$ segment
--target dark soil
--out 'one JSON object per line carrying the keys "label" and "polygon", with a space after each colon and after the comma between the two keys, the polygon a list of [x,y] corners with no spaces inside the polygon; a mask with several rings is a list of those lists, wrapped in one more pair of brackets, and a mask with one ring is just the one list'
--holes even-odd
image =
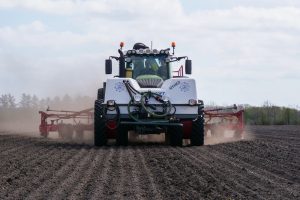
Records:
{"label": "dark soil", "polygon": [[160,144],[142,145],[133,145],[126,147],[111,146],[100,148],[89,145],[73,144],[56,140],[0,133],[0,199],[140,199],[300,199],[300,126],[250,126],[246,134],[246,140],[199,147],[189,147],[175,148]]}

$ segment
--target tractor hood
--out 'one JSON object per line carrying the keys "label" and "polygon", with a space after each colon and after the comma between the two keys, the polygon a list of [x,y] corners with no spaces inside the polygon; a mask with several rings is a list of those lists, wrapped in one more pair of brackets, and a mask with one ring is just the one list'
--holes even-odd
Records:
{"label": "tractor hood", "polygon": [[[187,104],[190,99],[194,99],[197,100],[197,93],[196,89],[195,80],[191,78],[176,78],[168,79],[163,82],[162,80],[156,79],[156,77],[151,77],[147,75],[147,77],[142,77],[136,80],[129,78],[112,78],[107,80],[106,85],[105,102],[108,100],[115,100],[119,104],[127,104],[130,100],[130,96],[124,83],[124,81],[128,81],[132,87],[136,90],[140,92],[146,92],[150,91],[154,93],[157,93],[169,99],[172,104]],[[154,99],[153,103],[157,103]],[[161,84],[161,87],[156,87]],[[153,87],[149,86],[153,85]]]}

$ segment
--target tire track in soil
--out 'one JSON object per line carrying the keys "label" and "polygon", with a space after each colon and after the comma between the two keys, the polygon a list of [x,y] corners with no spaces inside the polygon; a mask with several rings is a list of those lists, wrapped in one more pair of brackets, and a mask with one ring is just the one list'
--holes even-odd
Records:
{"label": "tire track in soil", "polygon": [[112,198],[115,199],[122,199],[127,196],[124,196],[124,188],[123,188],[125,181],[125,176],[124,165],[126,165],[123,158],[124,151],[124,147],[117,147],[119,152],[120,152],[118,157],[118,161],[116,167],[118,172],[116,176],[115,178],[114,176],[115,182],[115,190],[114,194]]}
{"label": "tire track in soil", "polygon": [[88,176],[88,174],[86,174],[90,171],[88,169],[96,155],[96,153],[95,149],[84,149],[85,153],[84,152],[84,157],[80,160],[78,162],[74,168],[70,168],[68,169],[69,173],[68,175],[57,187],[52,193],[53,195],[49,198],[54,199],[65,199],[70,196],[70,195],[75,188],[81,184],[82,184],[82,182],[81,178],[84,178]]}
{"label": "tire track in soil", "polygon": [[[176,173],[170,166],[168,162],[164,162],[164,160],[162,164],[161,162],[159,163],[163,165],[157,170],[156,168],[154,172],[156,175],[163,169],[164,169],[164,173],[160,174],[162,175],[158,177],[162,178],[159,180],[164,182],[163,186],[164,185],[166,185],[169,187],[167,188],[163,188],[159,187],[159,189],[161,189],[164,191],[166,191],[162,194],[167,196],[163,196],[164,200],[166,198],[176,198],[176,197],[180,198],[181,192],[180,194],[178,190],[176,190],[173,180],[173,178],[176,174]],[[150,146],[152,147],[147,147],[144,152],[150,157],[161,160],[163,160],[165,159],[160,157],[164,157],[163,153],[162,152],[160,154],[156,154],[155,149],[155,148],[159,148],[161,152],[161,149],[162,151],[161,147],[156,147]],[[146,157],[143,158],[147,164],[145,165],[149,166],[150,170],[153,169],[147,162],[148,157],[144,158]],[[171,175],[169,174],[170,172],[171,174]]]}
{"label": "tire track in soil", "polygon": [[[171,147],[170,148],[153,146],[151,150],[154,154],[152,157],[156,158],[157,161],[154,166],[161,164],[162,165],[155,169],[158,171],[164,170],[161,176],[160,176],[165,183],[162,185],[168,185],[172,187],[164,189],[169,193],[164,192],[167,196],[163,198],[169,198],[173,199],[175,198],[186,199],[199,197],[200,191],[206,191],[207,185],[207,181],[199,176],[198,175],[194,176],[192,180],[187,179],[187,175],[195,175],[195,169],[190,168],[189,166],[185,166],[180,159],[181,156]],[[150,165],[148,166],[153,166],[154,159],[151,158],[151,162],[146,164]],[[195,183],[192,186],[191,183]],[[163,188],[163,186],[158,188]]]}
{"label": "tire track in soil", "polygon": [[91,170],[92,176],[90,179],[88,179],[84,189],[83,199],[92,199],[92,196],[95,195],[97,200],[98,193],[97,188],[98,186],[99,188],[99,180],[100,180],[105,176],[107,176],[107,168],[104,167],[108,165],[108,164],[112,158],[114,152],[112,148],[102,147],[104,148],[97,149],[97,160],[95,164],[95,168]]}
{"label": "tire track in soil", "polygon": [[183,154],[182,158],[186,160],[189,164],[195,166],[195,167],[199,166],[196,164],[199,164],[203,170],[204,169],[206,168],[205,172],[207,173],[207,176],[213,177],[217,183],[222,182],[224,187],[231,192],[232,195],[237,195],[243,198],[248,198],[263,199],[265,198],[258,194],[257,195],[257,191],[251,189],[251,185],[250,187],[249,184],[248,180],[242,181],[242,184],[239,179],[235,179],[241,177],[232,177],[227,174],[232,174],[232,171],[229,169],[225,169],[209,157],[203,156],[199,153],[200,157],[193,155],[186,150],[182,148],[178,148],[177,150]]}
{"label": "tire track in soil", "polygon": [[64,163],[57,169],[52,171],[52,176],[43,181],[41,185],[32,193],[31,192],[28,198],[33,199],[44,199],[50,196],[52,192],[52,191],[56,189],[64,180],[67,176],[68,178],[68,173],[70,173],[70,170],[73,170],[77,164],[83,157],[85,152],[86,152],[85,149],[80,148],[82,149],[73,149],[73,155],[72,153],[70,157],[70,152],[65,152],[66,156],[67,154],[67,159],[62,161],[64,161]]}
{"label": "tire track in soil", "polygon": [[[222,165],[226,169],[232,169],[232,171],[237,173],[242,174],[241,179],[242,180],[250,179],[251,181],[256,182],[256,187],[260,188],[260,190],[264,188],[264,191],[271,191],[275,190],[280,193],[282,199],[289,199],[292,197],[286,198],[286,197],[292,194],[295,194],[295,191],[293,189],[289,189],[289,185],[287,183],[286,179],[284,179],[266,171],[258,168],[257,167],[233,158],[212,149],[207,149],[201,152],[201,155],[211,156],[214,160]],[[191,154],[200,156],[198,151],[194,149],[192,150],[188,150]],[[278,198],[278,193],[273,194],[273,198]],[[269,197],[271,196],[269,192],[265,195]],[[246,173],[242,173],[246,171]]]}
{"label": "tire track in soil", "polygon": [[122,152],[120,148],[121,147],[115,147],[116,149],[116,153],[115,151],[116,156],[114,160],[113,158],[111,164],[109,167],[110,168],[108,171],[108,181],[107,179],[104,183],[103,197],[101,198],[106,199],[120,199],[120,184],[122,183],[121,170],[120,171],[121,165],[121,156]]}
{"label": "tire track in soil", "polygon": [[[147,196],[149,199],[149,195],[147,190],[142,190],[141,185],[147,185],[150,183],[144,183],[144,182],[139,175],[137,170],[138,170],[141,168],[136,164],[140,162],[137,159],[136,153],[135,149],[132,149],[135,147],[129,147],[128,150],[128,156],[127,154],[128,161],[128,165],[129,167],[127,172],[130,173],[130,177],[125,184],[127,189],[126,188],[126,192],[130,193],[131,196],[133,196],[132,199],[145,199]],[[130,188],[133,188],[133,192],[131,192]]]}
{"label": "tire track in soil", "polygon": [[117,174],[116,176],[117,170],[118,157],[120,153],[117,148],[111,147],[110,146],[110,150],[114,150],[113,151],[108,159],[106,165],[103,165],[103,170],[101,174],[103,176],[99,176],[96,178],[98,178],[96,182],[96,187],[92,194],[92,197],[89,199],[113,199],[112,196],[113,196],[115,192],[113,183],[116,183],[117,180],[119,180]]}
{"label": "tire track in soil", "polygon": [[[155,178],[157,178],[158,177],[154,175],[157,175],[156,172],[152,171],[151,170],[150,166],[146,164],[146,158],[152,157],[150,152],[146,150],[145,152],[145,148],[147,147],[137,147],[136,149],[137,157],[139,158],[139,162],[138,163],[140,166],[138,171],[140,174],[140,176],[139,177],[143,179],[141,180],[147,184],[141,184],[141,188],[149,194],[151,194],[150,198],[155,199],[163,199],[162,194],[163,196],[163,192],[160,191],[157,186],[157,182],[155,182]],[[140,150],[143,149],[144,151]],[[145,153],[146,155],[146,156],[144,155]],[[147,181],[145,180],[148,179]]]}
{"label": "tire track in soil", "polygon": [[119,162],[120,166],[118,166],[118,171],[120,171],[120,175],[118,184],[116,186],[116,195],[115,199],[134,199],[138,198],[136,194],[139,194],[140,190],[135,190],[139,187],[136,186],[137,182],[132,181],[133,177],[133,171],[137,169],[133,169],[133,163],[131,163],[132,159],[130,156],[131,147],[119,147],[120,152],[121,151],[119,159]]}
{"label": "tire track in soil", "polygon": [[81,174],[80,181],[78,181],[78,183],[71,192],[68,198],[69,199],[87,199],[85,196],[86,192],[88,189],[90,185],[90,182],[93,178],[94,175],[98,173],[99,167],[104,160],[105,162],[105,156],[103,156],[104,153],[102,152],[102,156],[99,151],[102,151],[94,148],[92,149],[91,150],[93,155],[92,156],[90,159],[90,164]]}

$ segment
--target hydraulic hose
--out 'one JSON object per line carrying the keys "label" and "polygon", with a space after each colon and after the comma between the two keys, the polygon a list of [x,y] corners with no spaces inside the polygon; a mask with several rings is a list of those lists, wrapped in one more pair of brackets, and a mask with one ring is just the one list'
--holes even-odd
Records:
{"label": "hydraulic hose", "polygon": [[[162,100],[161,95],[156,93],[152,93],[151,91],[143,93],[142,93],[138,91],[130,84],[128,80],[125,80],[123,81],[128,92],[131,98],[127,106],[128,113],[129,117],[133,119],[134,121],[141,122],[138,118],[134,116],[132,112],[131,113],[130,108],[133,104],[134,100],[132,93],[135,94],[140,94],[141,96],[141,105],[142,107],[147,113],[155,118],[162,118],[168,115],[170,115],[172,108],[174,107],[174,111],[173,114],[176,112],[176,109],[171,103],[169,100],[167,101]],[[149,99],[152,97],[162,104],[163,108],[163,112],[162,114],[158,114],[146,107],[150,106],[146,104],[148,97]]]}
{"label": "hydraulic hose", "polygon": [[[130,100],[130,101],[127,107],[129,116],[131,118],[135,121],[138,122],[144,122],[146,121],[141,120],[134,116],[132,112],[131,113],[130,108],[133,104],[132,105],[133,101],[134,100]],[[161,120],[159,121],[148,121],[146,122],[152,123],[152,122],[155,123],[167,123],[170,121],[166,120]]]}
{"label": "hydraulic hose", "polygon": [[158,114],[154,112],[147,108],[147,105],[145,104],[147,96],[149,96],[149,98],[153,97],[157,100],[158,99],[154,97],[160,96],[158,97],[162,96],[160,95],[155,93],[149,92],[145,92],[147,93],[142,94],[141,100],[141,104],[143,108],[144,108],[147,113],[156,118],[159,118],[164,117],[170,114],[172,107],[172,105],[169,100],[167,101],[166,102],[161,100],[163,104],[164,105],[162,106],[167,106],[166,110],[165,107],[164,108],[164,112],[162,114]]}

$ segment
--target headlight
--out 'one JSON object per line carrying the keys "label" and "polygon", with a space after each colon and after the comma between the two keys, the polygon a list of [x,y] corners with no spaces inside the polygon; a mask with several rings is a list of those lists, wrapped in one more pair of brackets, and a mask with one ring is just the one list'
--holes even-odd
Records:
{"label": "headlight", "polygon": [[158,54],[160,52],[156,49],[153,49],[153,54]]}
{"label": "headlight", "polygon": [[162,100],[165,102],[169,101],[169,98],[166,96],[162,96]]}
{"label": "headlight", "polygon": [[139,95],[134,95],[134,101],[136,102],[140,102],[141,100],[141,96]]}
{"label": "headlight", "polygon": [[113,100],[108,100],[107,103],[108,106],[115,106],[115,101]]}
{"label": "headlight", "polygon": [[151,50],[150,49],[146,49],[145,52],[146,54],[150,54],[151,52]]}
{"label": "headlight", "polygon": [[132,54],[132,52],[133,51],[129,50],[128,49],[127,54]]}
{"label": "headlight", "polygon": [[138,52],[138,54],[143,54],[143,49],[139,49]]}
{"label": "headlight", "polygon": [[188,104],[192,106],[197,104],[197,100],[193,99],[190,99],[188,102]]}

